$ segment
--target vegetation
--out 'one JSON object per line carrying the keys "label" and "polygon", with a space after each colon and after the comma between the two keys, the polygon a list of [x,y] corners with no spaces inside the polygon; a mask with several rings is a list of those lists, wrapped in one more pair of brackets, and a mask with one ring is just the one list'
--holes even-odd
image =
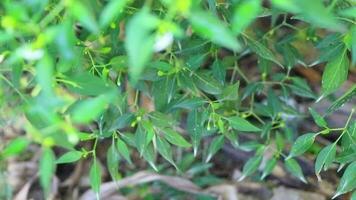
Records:
{"label": "vegetation", "polygon": [[[263,180],[270,174],[278,162],[283,162],[286,169],[303,182],[307,182],[301,167],[295,158],[306,152],[316,143],[316,138],[334,134],[338,135],[337,140],[315,152],[315,174],[321,179],[320,172],[337,163],[342,176],[335,197],[354,190],[356,186],[356,125],[354,109],[350,110],[349,117],[342,127],[331,127],[325,119],[356,95],[356,85],[352,85],[342,97],[335,93],[347,79],[349,69],[356,66],[356,3],[352,0],[273,0],[269,1],[255,0],[162,0],[158,1],[100,0],[77,1],[73,0],[2,0],[0,4],[1,23],[0,36],[0,86],[1,120],[2,126],[25,118],[22,129],[25,133],[0,144],[0,159],[3,173],[8,158],[22,155],[30,145],[40,146],[39,179],[45,196],[50,195],[52,179],[58,166],[83,159],[91,162],[89,175],[91,187],[99,199],[102,167],[107,168],[113,181],[121,178],[120,163],[136,164],[132,154],[138,155],[148,163],[147,168],[164,173],[173,166],[176,175],[184,174],[193,162],[208,163],[224,145],[231,144],[237,149],[254,152],[252,157],[245,163],[240,180],[256,174]],[[321,91],[311,89],[307,80],[295,73],[295,68],[308,68],[325,65],[320,85]],[[307,120],[310,115],[320,128],[318,132],[299,133],[295,121]],[[313,106],[327,99],[334,100],[329,108],[318,113]],[[97,151],[106,147],[108,140],[110,144],[105,157],[106,165],[101,166]],[[298,109],[295,105],[302,102],[310,104],[309,113]],[[261,171],[261,163],[267,153],[272,154]],[[11,199],[11,192],[4,192],[4,199]],[[315,53],[307,55],[305,49],[312,49]],[[65,154],[59,153],[55,149],[65,149]],[[208,140],[208,146],[200,144]]]}

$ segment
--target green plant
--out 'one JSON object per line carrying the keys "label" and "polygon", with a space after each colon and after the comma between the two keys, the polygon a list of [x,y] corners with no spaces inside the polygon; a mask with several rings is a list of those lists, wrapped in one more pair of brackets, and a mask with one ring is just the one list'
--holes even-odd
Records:
{"label": "green plant", "polygon": [[[89,158],[92,162],[89,174],[91,186],[99,198],[101,172],[96,153],[103,140],[112,140],[111,145],[107,152],[107,167],[113,180],[119,179],[119,160],[133,163],[130,156],[134,149],[155,170],[159,171],[164,165],[157,165],[158,154],[176,168],[177,172],[182,172],[174,155],[177,151],[195,155],[207,162],[228,142],[235,147],[256,153],[245,163],[242,179],[256,173],[266,152],[274,152],[261,175],[262,179],[269,175],[279,159],[283,161],[287,170],[304,182],[306,181],[300,166],[294,158],[304,153],[315,142],[315,138],[335,132],[340,135],[335,142],[323,148],[317,155],[315,169],[317,175],[334,163],[346,168],[335,196],[354,190],[356,186],[356,147],[356,126],[353,109],[344,127],[330,128],[323,117],[311,108],[310,113],[321,132],[304,134],[294,141],[299,134],[295,126],[295,120],[304,118],[309,115],[301,112],[289,101],[295,99],[311,103],[329,98],[346,81],[349,67],[356,64],[356,20],[355,1],[349,0],[314,1],[300,0],[271,0],[264,3],[260,0],[202,1],[185,0],[137,1],[119,0],[104,1],[47,0],[19,1],[3,0],[0,4],[1,21],[0,40],[0,71],[1,119],[4,125],[9,119],[25,117],[25,134],[1,146],[0,159],[4,161],[11,156],[18,155],[32,142],[42,146],[42,156],[39,163],[40,181],[46,195],[50,192],[50,184],[57,165]],[[321,63],[326,63],[322,78],[320,94],[313,91],[305,80],[295,75],[294,68],[314,66]],[[328,116],[356,95],[356,86],[352,85],[348,92],[334,102],[324,113]],[[242,67],[250,64],[240,63],[249,56],[258,67],[258,78],[246,75]],[[303,51],[308,47],[319,53],[306,60]],[[64,155],[56,156],[53,150],[54,146],[68,150]],[[200,145],[204,138],[212,138],[210,146],[205,148]],[[240,142],[239,138],[246,134],[250,135],[251,141]],[[269,20],[268,28],[257,25],[265,19]],[[92,144],[90,149],[82,147],[83,142]],[[335,151],[340,144],[341,152]]]}

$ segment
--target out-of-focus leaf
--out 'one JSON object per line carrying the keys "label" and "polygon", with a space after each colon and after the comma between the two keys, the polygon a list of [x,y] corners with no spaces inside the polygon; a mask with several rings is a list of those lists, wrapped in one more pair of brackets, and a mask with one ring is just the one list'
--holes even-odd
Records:
{"label": "out-of-focus leaf", "polygon": [[10,141],[8,145],[0,152],[0,155],[4,157],[5,158],[12,156],[18,155],[25,150],[30,143],[29,139],[22,137],[17,137],[17,138]]}
{"label": "out-of-focus leaf", "polygon": [[91,164],[89,172],[89,177],[90,183],[92,190],[96,193],[97,199],[99,199],[99,195],[101,182],[101,168],[97,160],[93,160],[93,162]]}
{"label": "out-of-focus leaf", "polygon": [[126,29],[126,33],[125,46],[128,56],[129,60],[129,71],[130,77],[133,83],[137,82],[148,61],[149,61],[153,52],[153,47],[155,39],[154,35],[152,33],[157,26],[159,21],[154,15],[150,14],[148,8],[143,8],[131,18],[127,25]]}
{"label": "out-of-focus leaf", "polygon": [[87,123],[97,118],[104,110],[107,106],[108,105],[108,101],[107,96],[103,95],[101,96],[100,96],[83,100],[80,101],[75,104],[73,109],[71,110],[71,114],[73,122],[80,123]]}
{"label": "out-of-focus leaf", "polygon": [[104,8],[100,16],[99,22],[100,26],[101,27],[105,27],[109,25],[111,23],[117,18],[118,18],[123,11],[123,10],[125,6],[129,1],[130,0],[111,0]]}
{"label": "out-of-focus leaf", "polygon": [[83,153],[79,151],[70,151],[64,154],[56,160],[57,165],[58,164],[69,163],[77,161],[82,157]]}
{"label": "out-of-focus leaf", "polygon": [[232,21],[232,28],[234,33],[237,34],[244,30],[258,15],[260,12],[261,8],[261,4],[260,0],[245,0],[240,3],[239,3],[234,10],[234,13]]}
{"label": "out-of-focus leaf", "polygon": [[173,153],[171,147],[168,142],[164,139],[158,136],[155,137],[156,148],[160,155],[169,162],[175,167],[178,169],[173,159]]}
{"label": "out-of-focus leaf", "polygon": [[228,28],[218,19],[213,15],[207,12],[201,11],[193,11],[190,16],[189,19],[192,25],[194,31],[195,31],[202,37],[208,39],[217,44],[230,49],[234,51],[240,50],[240,46],[237,40]]}
{"label": "out-of-focus leaf", "polygon": [[39,175],[40,183],[42,187],[44,190],[45,196],[48,196],[51,188],[52,178],[55,171],[55,156],[53,152],[50,148],[45,148],[44,150],[43,148],[42,156],[40,160],[39,167]]}
{"label": "out-of-focus leaf", "polygon": [[203,130],[201,112],[197,109],[193,109],[188,115],[187,121],[187,125],[188,131],[191,137],[194,150],[194,155],[198,154],[197,153],[197,150],[201,140],[203,134]]}
{"label": "out-of-focus leaf", "polygon": [[80,1],[68,0],[70,1],[66,1],[67,5],[69,8],[71,15],[73,15],[76,19],[80,21],[82,25],[92,32],[94,33],[98,33],[99,31],[98,25],[94,15],[93,16],[93,12],[82,2]]}

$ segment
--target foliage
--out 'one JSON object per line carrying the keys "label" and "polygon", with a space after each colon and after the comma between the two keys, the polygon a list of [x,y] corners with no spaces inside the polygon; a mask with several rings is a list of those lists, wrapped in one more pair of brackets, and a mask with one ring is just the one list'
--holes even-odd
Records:
{"label": "foliage", "polygon": [[[335,142],[321,149],[316,158],[315,173],[319,177],[319,173],[334,164],[346,168],[335,197],[355,189],[356,124],[352,110],[344,127],[331,128],[324,119],[356,95],[356,85],[352,86],[349,91],[334,102],[323,116],[311,108],[309,112],[321,131],[303,135],[293,142],[299,134],[294,122],[309,115],[298,109],[292,102],[296,100],[313,104],[317,100],[331,99],[347,79],[348,69],[356,64],[356,3],[351,0],[310,1],[306,0],[274,0],[263,2],[259,0],[204,0],[200,1],[186,0],[137,1],[121,0],[78,1],[72,0],[45,0],[19,1],[3,0],[0,4],[1,21],[0,40],[0,70],[1,120],[4,125],[9,118],[24,116],[26,120],[25,135],[1,145],[0,160],[6,160],[12,156],[20,155],[32,142],[40,145],[43,150],[39,164],[40,182],[47,195],[56,165],[87,159],[92,160],[89,175],[93,190],[99,194],[101,167],[98,163],[96,152],[106,140],[112,141],[106,157],[108,170],[114,180],[119,179],[119,162],[133,163],[131,156],[134,150],[156,171],[165,166],[158,155],[176,168],[177,172],[186,172],[175,155],[179,150],[208,162],[225,144],[230,143],[236,148],[254,152],[254,156],[245,163],[242,179],[259,172],[264,155],[272,152],[273,155],[261,171],[262,179],[269,175],[279,161],[283,161],[287,170],[303,181],[307,181],[295,157],[304,153],[316,142],[316,138],[336,132],[339,136]],[[321,94],[310,88],[307,81],[295,75],[294,69],[298,67],[311,67],[325,63],[321,84]],[[257,79],[246,76],[241,68],[248,64],[239,61],[247,58],[257,61],[258,68]],[[64,148],[67,153],[59,155],[54,154],[53,147]],[[317,52],[312,58],[304,52],[307,47]],[[211,138],[209,147],[201,146],[202,141]],[[268,21],[269,28],[258,26]],[[83,147],[83,143],[92,144],[91,148]],[[340,144],[341,151],[335,151]]]}

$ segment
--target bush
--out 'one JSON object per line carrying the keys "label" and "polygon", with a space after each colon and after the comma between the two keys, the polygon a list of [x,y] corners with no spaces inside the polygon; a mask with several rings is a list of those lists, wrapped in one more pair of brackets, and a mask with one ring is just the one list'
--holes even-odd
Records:
{"label": "bush", "polygon": [[[77,1],[73,0],[51,1],[46,0],[20,1],[3,0],[0,4],[1,22],[0,38],[1,88],[1,119],[4,126],[9,120],[25,118],[25,133],[0,146],[0,160],[5,161],[10,157],[20,155],[32,142],[42,147],[42,155],[39,162],[40,183],[46,196],[50,193],[51,181],[57,165],[85,159],[92,160],[89,175],[92,189],[99,193],[101,180],[97,151],[105,141],[112,141],[106,156],[108,170],[113,180],[119,179],[119,161],[132,163],[133,149],[155,170],[162,170],[163,159],[175,167],[178,172],[182,171],[176,153],[192,154],[207,163],[228,142],[236,148],[255,153],[244,165],[241,179],[257,173],[263,179],[269,175],[278,162],[283,162],[287,170],[303,182],[307,181],[295,157],[300,156],[312,146],[316,139],[335,132],[339,135],[334,142],[320,150],[316,157],[315,174],[320,178],[320,172],[335,164],[345,169],[335,196],[354,190],[356,186],[356,124],[352,109],[344,127],[330,127],[324,118],[331,114],[356,95],[356,85],[351,86],[345,94],[336,99],[334,94],[347,79],[348,69],[356,64],[356,1],[348,0],[313,1],[301,0],[282,1],[241,0],[221,1],[165,0],[157,1],[99,0]],[[296,74],[296,69],[324,65],[320,93],[310,88],[308,82]],[[299,135],[296,122],[306,118],[310,113],[320,132]],[[313,109],[314,104],[325,99],[335,99],[331,106],[321,114]],[[298,109],[297,103],[307,103],[311,105],[308,113]],[[272,153],[263,170],[258,170],[266,153]],[[67,152],[60,156],[52,150],[57,146]],[[208,148],[201,145],[202,140],[210,141]]]}

